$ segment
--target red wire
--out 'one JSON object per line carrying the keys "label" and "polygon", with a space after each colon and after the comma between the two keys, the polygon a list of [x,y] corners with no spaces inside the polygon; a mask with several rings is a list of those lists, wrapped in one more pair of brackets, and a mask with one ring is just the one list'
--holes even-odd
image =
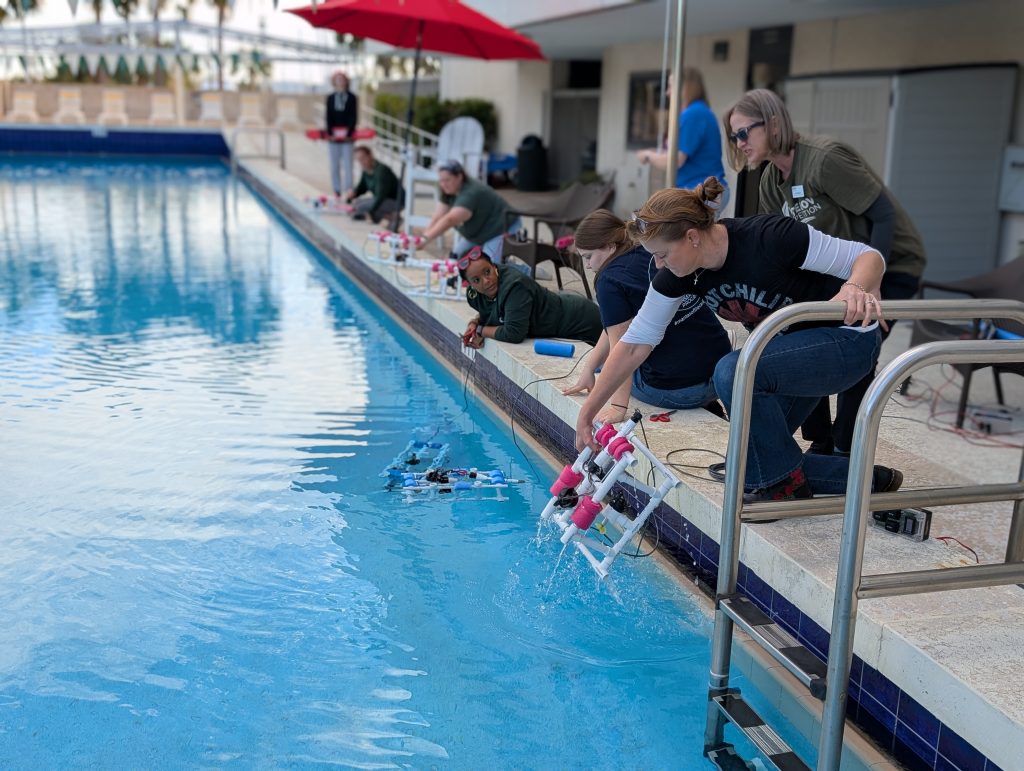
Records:
{"label": "red wire", "polygon": [[955,537],[951,536],[936,536],[935,540],[941,541],[948,546],[947,541],[954,541],[974,556],[976,563],[980,563],[979,557],[976,551],[972,548],[965,544]]}

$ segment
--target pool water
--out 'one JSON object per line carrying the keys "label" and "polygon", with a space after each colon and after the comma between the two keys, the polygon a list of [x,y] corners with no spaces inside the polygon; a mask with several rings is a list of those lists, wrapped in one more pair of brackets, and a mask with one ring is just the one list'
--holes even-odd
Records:
{"label": "pool water", "polygon": [[407,501],[378,475],[413,437],[451,442],[452,461],[533,479],[535,474],[507,431],[473,394],[218,165],[27,159],[0,161],[0,609],[0,768],[108,768],[255,767],[621,769],[700,769],[709,642],[707,621],[690,598],[646,560],[620,559],[609,586],[602,586],[572,553],[554,570],[561,544],[545,529],[538,542],[536,521],[553,470],[531,455],[543,480],[510,489],[506,502],[454,496]]}

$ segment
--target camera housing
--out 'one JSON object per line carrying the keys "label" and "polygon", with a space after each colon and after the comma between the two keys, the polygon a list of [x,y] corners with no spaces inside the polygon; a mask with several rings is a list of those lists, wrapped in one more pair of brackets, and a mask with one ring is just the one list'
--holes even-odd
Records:
{"label": "camera housing", "polygon": [[932,513],[930,510],[921,508],[907,508],[872,512],[872,525],[891,533],[916,541],[923,541],[929,538]]}

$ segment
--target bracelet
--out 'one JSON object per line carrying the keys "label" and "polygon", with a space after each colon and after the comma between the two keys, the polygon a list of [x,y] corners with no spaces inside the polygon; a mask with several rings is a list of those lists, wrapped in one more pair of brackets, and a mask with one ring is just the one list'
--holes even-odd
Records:
{"label": "bracelet", "polygon": [[855,282],[849,281],[844,281],[843,286],[849,285],[857,288],[863,292],[867,294],[868,292],[863,286]]}

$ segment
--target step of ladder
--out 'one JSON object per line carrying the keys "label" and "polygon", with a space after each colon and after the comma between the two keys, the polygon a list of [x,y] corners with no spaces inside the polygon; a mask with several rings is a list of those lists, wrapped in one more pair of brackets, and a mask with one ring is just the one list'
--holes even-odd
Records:
{"label": "step of ladder", "polygon": [[723,771],[754,771],[754,767],[742,759],[735,751],[732,745],[726,744],[722,747],[708,752],[707,757],[715,767]]}
{"label": "step of ladder", "polygon": [[719,601],[722,611],[729,617],[788,671],[804,684],[815,698],[824,699],[826,688],[826,665],[800,643],[785,629],[773,621],[746,597],[735,595]]}
{"label": "step of ladder", "polygon": [[[810,769],[785,742],[745,701],[738,690],[732,690],[711,699],[724,716],[740,730],[755,747],[762,753],[769,764],[778,771],[810,771]],[[721,748],[717,748],[706,753],[710,759],[712,752],[719,752]],[[727,770],[732,771],[733,766]]]}

